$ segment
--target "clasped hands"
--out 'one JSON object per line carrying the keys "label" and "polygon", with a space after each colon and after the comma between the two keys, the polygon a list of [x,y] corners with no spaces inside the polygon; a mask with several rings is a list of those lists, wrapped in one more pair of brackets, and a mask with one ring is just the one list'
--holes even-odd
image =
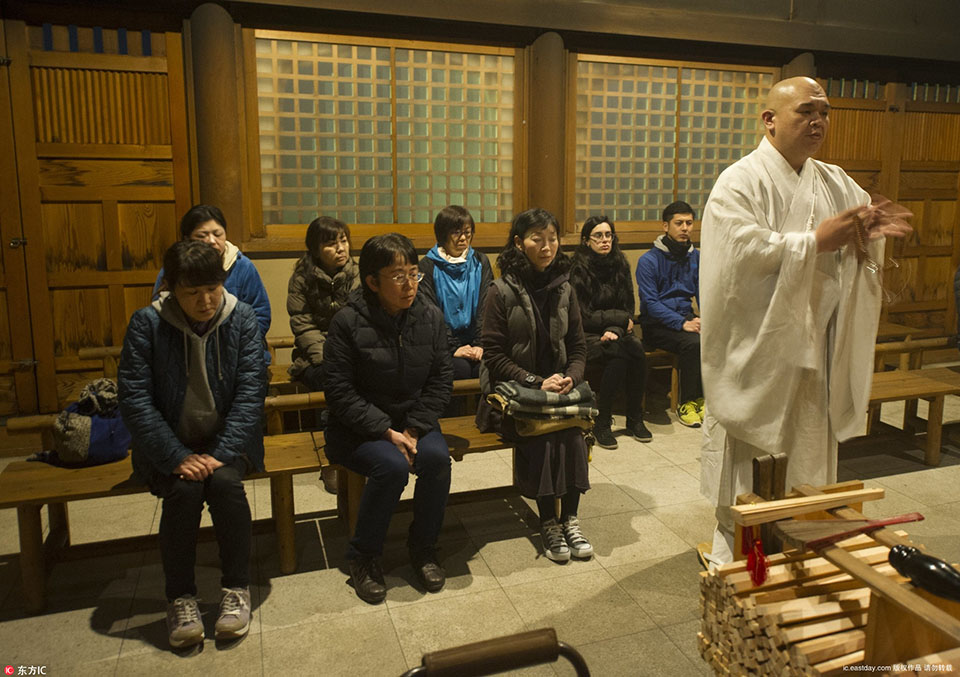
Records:
{"label": "clasped hands", "polygon": [[196,481],[203,481],[208,477],[217,469],[224,465],[222,462],[207,454],[201,454],[191,453],[174,469],[174,474],[181,479]]}
{"label": "clasped hands", "polygon": [[866,253],[859,248],[860,243],[865,247],[866,241],[887,237],[905,238],[914,231],[908,220],[914,215],[908,209],[893,202],[881,195],[874,194],[870,205],[851,208],[829,218],[820,223],[815,232],[818,253],[835,251],[848,244],[858,245],[858,255],[862,258]]}
{"label": "clasped hands", "polygon": [[541,385],[541,390],[553,392],[560,394],[567,394],[573,387],[573,378],[556,373],[544,379]]}
{"label": "clasped hands", "polygon": [[403,432],[399,432],[389,427],[383,434],[382,439],[391,442],[403,454],[407,461],[409,466],[412,467],[417,450],[419,435],[417,431],[410,428],[405,429]]}

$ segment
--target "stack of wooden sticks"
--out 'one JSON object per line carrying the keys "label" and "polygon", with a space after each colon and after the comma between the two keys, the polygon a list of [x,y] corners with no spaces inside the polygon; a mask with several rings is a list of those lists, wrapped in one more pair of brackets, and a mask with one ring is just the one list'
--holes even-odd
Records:
{"label": "stack of wooden sticks", "polygon": [[[701,655],[718,675],[829,675],[843,673],[844,667],[863,662],[867,620],[871,591],[865,584],[813,552],[790,551],[768,557],[768,577],[761,586],[754,587],[744,561],[733,562],[712,572],[701,574],[701,630],[698,636]],[[887,563],[889,548],[865,534],[843,541],[842,548],[878,573],[898,582],[906,581]]]}

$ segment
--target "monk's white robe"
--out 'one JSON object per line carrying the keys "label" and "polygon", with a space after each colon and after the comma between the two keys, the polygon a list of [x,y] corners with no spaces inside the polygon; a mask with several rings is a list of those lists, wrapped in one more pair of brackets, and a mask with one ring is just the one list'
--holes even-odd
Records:
{"label": "monk's white robe", "polygon": [[[752,458],[761,454],[787,452],[787,488],[803,483],[818,485],[836,481],[837,443],[860,432],[870,393],[873,353],[881,302],[881,280],[871,267],[858,261],[854,247],[817,255],[814,231],[822,221],[846,209],[871,202],[868,194],[838,167],[808,158],[798,174],[765,137],[757,149],[721,173],[711,193],[703,213],[701,244],[702,375],[707,411],[703,429],[700,490],[718,509],[718,521],[728,531],[733,530],[728,509],[738,494],[752,490]],[[884,241],[880,239],[867,244],[871,259],[882,263]]]}

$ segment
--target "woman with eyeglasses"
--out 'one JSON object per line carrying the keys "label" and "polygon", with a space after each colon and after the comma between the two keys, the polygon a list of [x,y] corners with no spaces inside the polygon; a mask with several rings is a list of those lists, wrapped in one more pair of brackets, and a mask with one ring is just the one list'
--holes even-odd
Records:
{"label": "woman with eyeglasses", "polygon": [[640,339],[634,335],[635,297],[629,265],[619,246],[614,224],[605,216],[591,216],[582,224],[580,245],[574,252],[570,278],[578,297],[586,340],[588,363],[601,362],[603,369],[597,392],[598,416],[594,428],[597,444],[603,448],[616,449],[618,444],[611,431],[613,398],[622,387],[626,389],[626,430],[637,440],[648,443],[653,437],[643,423],[643,398],[646,370],[644,349]]}
{"label": "woman with eyeglasses", "polygon": [[416,294],[423,275],[417,267],[418,258],[412,242],[402,234],[390,233],[369,238],[359,255],[359,273],[362,283],[332,320],[324,349],[325,391],[330,417],[325,435],[327,458],[368,478],[361,500],[356,527],[349,542],[347,556],[353,585],[359,598],[374,605],[385,600],[386,590],[380,559],[390,519],[412,472],[417,475],[412,521],[407,541],[412,567],[424,590],[438,592],[445,584],[445,574],[435,552],[450,486],[450,455],[437,421],[450,399],[452,379],[446,327],[440,311]]}
{"label": "woman with eyeglasses", "polygon": [[449,331],[448,337],[455,380],[474,378],[478,376],[483,351],[480,342],[481,323],[480,314],[488,287],[493,281],[492,267],[487,256],[471,247],[476,225],[468,210],[461,206],[451,205],[441,210],[435,218],[434,229],[437,244],[419,261],[419,268],[425,274],[419,292],[441,309]]}
{"label": "woman with eyeglasses", "polygon": [[[560,252],[558,223],[550,212],[536,207],[515,216],[506,244],[496,260],[502,275],[490,288],[483,310],[481,385],[484,395],[490,394],[498,382],[515,381],[524,386],[553,393],[566,394],[583,380],[586,349],[577,297],[569,281],[570,260]],[[522,495],[537,501],[544,552],[549,559],[563,563],[573,557],[588,558],[594,553],[591,543],[583,536],[577,515],[580,496],[590,488],[586,445],[580,428],[568,428],[533,436],[519,436],[512,416],[502,415],[482,398],[477,414],[477,426],[483,431],[496,431],[515,448],[514,472]],[[561,497],[561,514],[556,514],[555,497]]]}

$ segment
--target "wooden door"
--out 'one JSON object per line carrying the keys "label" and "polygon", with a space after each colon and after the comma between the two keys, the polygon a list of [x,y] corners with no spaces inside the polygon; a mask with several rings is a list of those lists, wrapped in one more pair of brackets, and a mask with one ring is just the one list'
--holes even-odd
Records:
{"label": "wooden door", "polygon": [[[29,324],[22,319],[29,317],[26,270],[20,212],[20,205],[12,117],[12,95],[8,68],[0,68],[0,252],[0,367],[0,417],[36,411],[37,397],[32,340]],[[8,49],[0,20],[0,55],[9,55]]]}
{"label": "wooden door", "polygon": [[130,313],[146,304],[165,249],[177,238],[177,219],[191,204],[183,60],[180,35],[49,26],[35,27],[19,22],[6,22],[5,37],[12,62],[10,74],[21,217],[30,311],[17,319],[32,330],[38,410],[57,411],[76,382],[98,375],[100,364],[78,360],[77,350],[85,346],[120,345]]}

